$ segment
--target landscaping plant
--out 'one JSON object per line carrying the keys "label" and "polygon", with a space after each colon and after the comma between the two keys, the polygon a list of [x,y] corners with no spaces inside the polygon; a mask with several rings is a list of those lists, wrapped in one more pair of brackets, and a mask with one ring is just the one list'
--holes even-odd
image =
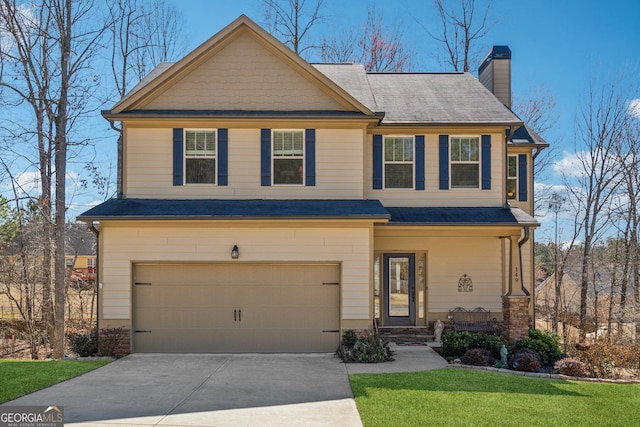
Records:
{"label": "landscaping plant", "polygon": [[492,358],[490,353],[488,350],[480,348],[474,348],[467,351],[460,359],[463,364],[477,366],[489,366],[495,364],[495,359]]}
{"label": "landscaping plant", "polygon": [[531,329],[529,332],[528,337],[516,342],[515,347],[515,351],[527,349],[535,351],[538,355],[542,364],[546,366],[551,366],[562,357],[562,352],[560,348],[558,335],[546,330],[537,330]]}
{"label": "landscaping plant", "polygon": [[589,376],[589,367],[583,362],[576,358],[567,358],[561,359],[555,363],[554,368],[557,373],[570,376],[581,377],[585,377]]}
{"label": "landscaping plant", "polygon": [[393,361],[393,352],[389,347],[389,343],[381,338],[377,332],[369,330],[363,336],[359,336],[352,330],[346,331],[338,348],[336,354],[344,363],[376,363]]}
{"label": "landscaping plant", "polygon": [[508,362],[509,369],[517,371],[530,372],[539,372],[541,367],[541,363],[538,356],[537,352],[529,349],[525,349],[516,352],[512,355]]}
{"label": "landscaping plant", "polygon": [[502,345],[507,345],[507,341],[502,337],[498,335],[492,335],[480,333],[448,331],[442,335],[442,353],[445,358],[458,358],[463,356],[469,349],[478,348],[487,350],[493,358],[500,359],[500,349]]}

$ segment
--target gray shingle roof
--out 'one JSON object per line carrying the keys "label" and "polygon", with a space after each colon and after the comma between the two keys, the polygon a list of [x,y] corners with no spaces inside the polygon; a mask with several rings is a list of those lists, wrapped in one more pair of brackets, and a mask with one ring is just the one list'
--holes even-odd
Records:
{"label": "gray shingle roof", "polygon": [[518,208],[511,208],[507,209],[500,207],[388,207],[387,210],[391,216],[389,224],[452,225],[525,225],[536,226],[540,224],[535,219]]}
{"label": "gray shingle roof", "polygon": [[471,74],[467,73],[366,73],[361,64],[314,64],[315,67],[373,111],[385,112],[385,116],[382,123],[407,124],[421,123],[428,124],[518,124],[522,121],[503,104]]}
{"label": "gray shingle roof", "polygon": [[258,199],[229,200],[211,199],[187,199],[183,200],[171,199],[111,199],[85,212],[77,218],[81,220],[122,219],[235,219],[321,219],[325,218],[334,219],[388,219],[389,215],[380,202],[376,200],[344,200]]}

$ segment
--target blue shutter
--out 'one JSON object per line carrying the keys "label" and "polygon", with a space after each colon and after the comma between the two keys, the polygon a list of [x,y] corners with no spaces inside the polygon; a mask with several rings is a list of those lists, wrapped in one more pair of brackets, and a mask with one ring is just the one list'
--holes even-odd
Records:
{"label": "blue shutter", "polygon": [[184,151],[183,136],[183,128],[174,128],[173,131],[173,186],[183,186],[183,155]]}
{"label": "blue shutter", "polygon": [[261,186],[271,186],[271,129],[262,128],[261,131]]}
{"label": "blue shutter", "polygon": [[425,190],[425,139],[424,135],[416,135],[415,138],[415,190]]}
{"label": "blue shutter", "polygon": [[218,186],[228,186],[228,128],[219,128],[218,131]]}
{"label": "blue shutter", "polygon": [[527,201],[527,195],[528,191],[527,178],[528,171],[527,164],[527,154],[519,154],[518,157],[518,200],[522,202],[523,201]]}
{"label": "blue shutter", "polygon": [[305,132],[305,186],[315,186],[316,171],[315,164],[315,129],[306,129]]}
{"label": "blue shutter", "polygon": [[449,140],[448,135],[439,135],[439,189],[444,190],[449,189]]}
{"label": "blue shutter", "polygon": [[491,190],[491,135],[481,135],[481,155],[482,159],[481,170],[482,177],[481,188],[484,190]]}
{"label": "blue shutter", "polygon": [[383,141],[382,135],[376,133],[373,137],[373,189],[382,189],[383,163]]}

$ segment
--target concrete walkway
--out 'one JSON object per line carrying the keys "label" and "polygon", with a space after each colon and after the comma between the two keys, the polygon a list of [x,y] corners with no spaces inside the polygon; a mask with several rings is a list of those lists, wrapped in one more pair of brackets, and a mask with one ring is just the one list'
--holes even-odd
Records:
{"label": "concrete walkway", "polygon": [[84,426],[336,426],[346,427],[362,425],[348,381],[348,374],[361,373],[411,372],[445,367],[447,363],[427,346],[394,346],[396,361],[382,364],[343,364],[332,354],[138,354],[125,357],[97,370],[7,403],[3,406],[32,405],[58,405],[64,407],[65,425]]}

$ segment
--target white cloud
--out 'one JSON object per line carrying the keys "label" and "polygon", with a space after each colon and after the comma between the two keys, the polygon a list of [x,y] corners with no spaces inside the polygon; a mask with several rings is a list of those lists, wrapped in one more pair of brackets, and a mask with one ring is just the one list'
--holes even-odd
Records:
{"label": "white cloud", "polygon": [[560,176],[579,177],[585,174],[584,173],[580,159],[579,155],[575,153],[564,152],[563,157],[559,160],[553,163],[553,169],[556,174]]}
{"label": "white cloud", "polygon": [[629,114],[635,117],[640,118],[640,98],[636,98],[636,99],[631,100],[629,104],[628,109]]}

